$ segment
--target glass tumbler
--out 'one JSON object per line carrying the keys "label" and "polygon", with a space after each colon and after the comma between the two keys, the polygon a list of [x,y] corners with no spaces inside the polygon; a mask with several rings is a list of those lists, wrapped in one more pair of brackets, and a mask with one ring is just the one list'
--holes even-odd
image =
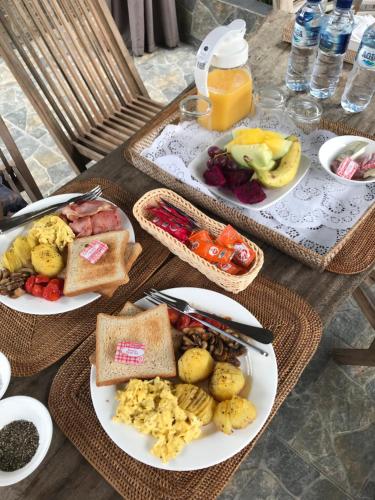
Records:
{"label": "glass tumbler", "polygon": [[287,105],[287,112],[289,116],[293,121],[297,127],[301,129],[305,133],[309,133],[317,129],[318,129],[322,113],[322,107],[316,100],[308,96],[295,96],[290,99]]}
{"label": "glass tumbler", "polygon": [[282,124],[285,124],[285,119],[287,119],[285,111],[286,96],[282,89],[274,85],[267,85],[258,89],[255,96],[255,116],[257,123],[260,128],[264,128],[272,130],[279,130]]}
{"label": "glass tumbler", "polygon": [[204,96],[192,95],[181,100],[179,105],[180,115],[180,124],[188,122],[195,122],[206,128],[210,128],[210,124],[212,108],[212,104],[209,98]]}

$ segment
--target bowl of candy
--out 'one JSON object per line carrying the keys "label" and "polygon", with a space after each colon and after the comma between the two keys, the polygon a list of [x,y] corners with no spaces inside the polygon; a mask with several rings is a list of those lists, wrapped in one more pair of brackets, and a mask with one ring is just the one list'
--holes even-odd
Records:
{"label": "bowl of candy", "polygon": [[375,141],[368,138],[356,136],[338,136],[329,140],[320,147],[319,154],[319,160],[323,168],[340,183],[353,186],[374,183],[375,181]]}

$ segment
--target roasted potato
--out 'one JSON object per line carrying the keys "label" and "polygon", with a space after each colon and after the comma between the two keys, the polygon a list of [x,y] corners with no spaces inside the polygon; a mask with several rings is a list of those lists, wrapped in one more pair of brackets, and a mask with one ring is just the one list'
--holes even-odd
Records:
{"label": "roasted potato", "polygon": [[177,384],[174,391],[178,401],[178,405],[183,409],[194,414],[196,416],[201,420],[203,425],[205,425],[212,421],[213,416],[216,405],[215,400],[201,388],[191,384]]}
{"label": "roasted potato", "polygon": [[226,434],[231,434],[234,429],[240,429],[244,428],[252,422],[256,417],[256,408],[252,402],[237,396],[235,396],[231,399],[219,402],[214,412],[213,421],[219,430]]}
{"label": "roasted potato", "polygon": [[204,380],[210,376],[214,367],[214,361],[211,355],[207,350],[200,348],[192,348],[185,352],[178,361],[178,373],[181,380],[188,383],[195,383]]}
{"label": "roasted potato", "polygon": [[216,400],[222,401],[230,399],[241,391],[245,384],[245,378],[241,370],[229,363],[223,362],[218,362],[215,366],[210,382],[209,387],[211,393]]}

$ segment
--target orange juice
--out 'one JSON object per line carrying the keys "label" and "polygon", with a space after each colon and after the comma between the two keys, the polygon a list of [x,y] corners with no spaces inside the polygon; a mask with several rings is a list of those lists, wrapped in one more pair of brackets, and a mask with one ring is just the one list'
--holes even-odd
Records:
{"label": "orange juice", "polygon": [[216,68],[208,73],[208,83],[209,95],[212,105],[212,111],[209,118],[205,117],[200,119],[200,124],[204,127],[212,130],[223,131],[230,129],[236,123],[250,113],[252,102],[252,79],[248,70],[244,68],[222,69]]}

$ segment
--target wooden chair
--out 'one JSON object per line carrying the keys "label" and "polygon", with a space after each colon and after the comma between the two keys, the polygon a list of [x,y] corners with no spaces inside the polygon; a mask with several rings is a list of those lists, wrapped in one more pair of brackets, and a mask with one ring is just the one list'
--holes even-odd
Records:
{"label": "wooden chair", "polygon": [[[375,340],[374,338],[368,349],[337,349],[333,350],[333,357],[337,363],[347,365],[370,366],[375,366]],[[375,282],[375,269],[363,284],[354,291],[353,296],[362,312],[366,317],[375,332],[375,294],[371,289]]]}
{"label": "wooden chair", "polygon": [[0,0],[0,53],[37,112],[75,170],[83,171],[88,160],[99,160],[125,141],[156,114],[163,107],[151,100],[137,72],[109,10],[104,0]]}
{"label": "wooden chair", "polygon": [[43,197],[23,158],[6,125],[0,115],[0,137],[12,160],[10,162],[2,149],[0,144],[0,172],[6,183],[14,192],[18,193],[25,191],[31,200],[31,201],[35,201]]}

